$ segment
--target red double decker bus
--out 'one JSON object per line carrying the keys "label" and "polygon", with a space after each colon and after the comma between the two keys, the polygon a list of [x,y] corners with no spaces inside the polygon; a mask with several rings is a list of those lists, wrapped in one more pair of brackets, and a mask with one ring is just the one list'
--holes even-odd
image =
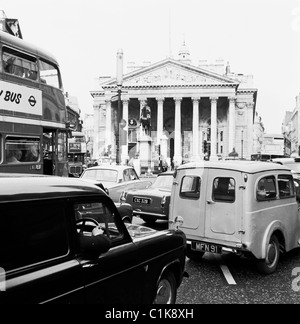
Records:
{"label": "red double decker bus", "polygon": [[0,29],[0,172],[47,174],[51,175],[68,176],[67,159],[67,137],[68,131],[66,127],[66,107],[61,76],[58,62],[53,55],[27,42],[20,38]]}

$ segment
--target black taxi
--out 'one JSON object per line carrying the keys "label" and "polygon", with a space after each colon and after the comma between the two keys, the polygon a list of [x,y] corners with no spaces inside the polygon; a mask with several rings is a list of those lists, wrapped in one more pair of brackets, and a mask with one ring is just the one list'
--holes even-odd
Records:
{"label": "black taxi", "polygon": [[17,303],[88,303],[111,304],[139,304],[144,303],[171,304],[176,302],[176,294],[184,276],[186,239],[184,233],[178,229],[158,231],[145,227],[123,222],[117,208],[111,198],[100,188],[81,180],[50,176],[0,175],[0,304]]}

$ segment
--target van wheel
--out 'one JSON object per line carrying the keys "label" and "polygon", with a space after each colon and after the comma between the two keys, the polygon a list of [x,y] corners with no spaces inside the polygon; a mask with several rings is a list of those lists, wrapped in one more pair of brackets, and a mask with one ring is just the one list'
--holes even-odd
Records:
{"label": "van wheel", "polygon": [[174,272],[168,272],[163,274],[159,281],[157,288],[156,295],[153,303],[156,304],[175,304],[176,300],[177,290],[177,285],[175,277],[173,273]]}
{"label": "van wheel", "polygon": [[205,252],[197,251],[195,251],[191,249],[191,245],[188,244],[187,246],[186,253],[187,257],[192,260],[199,261],[201,260]]}
{"label": "van wheel", "polygon": [[274,235],[272,235],[269,243],[267,249],[267,254],[265,259],[261,260],[257,260],[257,269],[260,273],[265,274],[269,274],[273,273],[276,269],[279,261],[280,251],[279,243],[277,237]]}

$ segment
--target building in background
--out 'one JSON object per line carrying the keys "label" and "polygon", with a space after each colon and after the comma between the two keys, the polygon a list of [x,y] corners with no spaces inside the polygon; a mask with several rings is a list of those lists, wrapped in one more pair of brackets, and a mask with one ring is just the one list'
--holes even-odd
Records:
{"label": "building in background", "polygon": [[83,122],[81,118],[81,110],[80,110],[77,98],[73,96],[69,96],[68,92],[65,95],[65,99],[67,110],[66,122],[70,129],[72,130],[82,132]]}
{"label": "building in background", "polygon": [[85,135],[87,142],[87,157],[89,158],[93,156],[93,148],[94,130],[94,115],[92,114],[84,114],[83,119],[83,131]]}
{"label": "building in background", "polygon": [[298,157],[300,154],[300,133],[299,129],[300,123],[300,94],[296,96],[296,102],[295,107],[293,111],[287,111],[284,118],[282,125],[282,132],[286,140],[286,146],[287,154],[290,150],[290,156],[293,157]]}
{"label": "building in background", "polygon": [[259,115],[257,111],[255,114],[253,132],[253,148],[252,152],[253,154],[257,154],[261,153],[262,150],[263,138],[265,131],[264,125],[263,124],[262,119]]}
{"label": "building in background", "polygon": [[[227,157],[234,149],[241,158],[249,158],[253,152],[254,126],[256,115],[256,106],[257,90],[253,86],[253,76],[233,73],[230,69],[229,63],[225,64],[224,60],[218,60],[214,62],[200,61],[198,66],[192,65],[188,48],[184,42],[177,59],[169,58],[153,64],[146,62],[137,66],[131,61],[128,71],[123,77],[122,94],[122,118],[126,123],[127,140],[122,146],[122,162],[141,152],[142,148],[148,147],[147,154],[151,161],[151,167],[155,166],[162,157],[169,162],[180,163],[195,160],[200,160],[207,156],[212,160]],[[115,99],[117,87],[116,78],[100,77],[97,90],[90,92],[94,99],[94,138],[93,157],[96,158],[110,151],[113,156],[116,151],[116,143],[114,127],[117,116],[117,109],[118,103]],[[145,103],[151,110],[151,133],[150,137],[145,137],[140,122],[141,113]]]}
{"label": "building in background", "polygon": [[292,132],[293,128],[291,119],[293,112],[289,111],[286,111],[283,123],[282,124],[282,133],[284,137],[285,143],[285,155],[287,156],[291,156],[292,152]]}

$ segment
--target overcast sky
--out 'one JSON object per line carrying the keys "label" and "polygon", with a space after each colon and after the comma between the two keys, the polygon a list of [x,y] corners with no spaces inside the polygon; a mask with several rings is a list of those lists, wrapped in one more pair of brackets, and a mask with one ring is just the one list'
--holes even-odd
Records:
{"label": "overcast sky", "polygon": [[9,18],[17,18],[20,22],[23,38],[51,52],[59,60],[64,84],[64,90],[77,97],[83,114],[93,112],[93,103],[90,91],[95,89],[95,79],[99,76],[116,76],[116,53],[120,47],[124,51],[124,73],[127,61],[135,61],[139,63],[145,61],[157,62],[166,58],[171,53],[176,58],[184,39],[190,51],[192,63],[196,65],[200,59],[214,60],[220,58],[230,62],[231,72],[254,75],[254,86],[258,89],[257,110],[263,121],[267,133],[280,133],[282,123],[286,110],[292,111],[295,107],[295,98],[300,92],[300,0],[115,0],[1,0],[0,6]]}

